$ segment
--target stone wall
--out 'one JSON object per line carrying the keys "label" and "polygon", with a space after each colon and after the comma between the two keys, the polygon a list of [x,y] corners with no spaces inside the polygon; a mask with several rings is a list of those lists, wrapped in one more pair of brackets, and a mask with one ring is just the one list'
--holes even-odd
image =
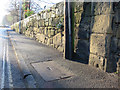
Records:
{"label": "stone wall", "polygon": [[92,22],[92,26],[91,31],[92,31],[90,37],[90,49],[89,64],[96,67],[108,72],[115,72],[117,67],[117,63],[119,58],[120,57],[116,55],[118,55],[120,50],[118,50],[118,43],[119,39],[118,36],[120,36],[120,33],[117,37],[117,35],[120,30],[119,28],[120,28],[119,24],[116,24],[116,19],[114,18],[119,17],[119,16],[115,14],[117,9],[118,12],[118,9],[114,6],[117,6],[113,4],[115,3],[93,3],[93,12],[94,18]]}
{"label": "stone wall", "polygon": [[[31,38],[37,41],[42,43],[53,47],[57,49],[62,52],[64,51],[64,31],[63,33],[64,29],[63,27],[64,23],[64,3],[62,2],[60,3],[59,3],[55,5],[49,9],[46,10],[34,15],[27,18],[21,21],[21,33],[26,35],[26,36]],[[15,32],[19,32],[19,22],[11,26],[13,28],[17,31]]]}
{"label": "stone wall", "polygon": [[120,59],[119,61],[120,55],[120,45],[119,47],[120,39],[120,8],[119,10],[120,3],[116,3],[114,6],[115,3],[102,3],[98,2],[100,3],[75,3],[75,12],[74,17],[75,17],[74,40],[74,52],[76,57],[77,55],[78,60],[82,60],[82,62],[89,63],[89,65],[91,65],[101,69],[108,72],[115,72],[117,67],[120,67]]}
{"label": "stone wall", "polygon": [[[77,2],[72,4],[74,4],[74,17],[72,21],[74,21],[74,25],[72,25],[72,28],[74,28],[73,32],[74,52],[74,56],[72,57],[77,57],[77,60],[88,64],[101,69],[102,70],[109,72],[114,72],[119,70],[120,64],[120,15],[120,9],[119,5],[120,3],[99,3],[87,3]],[[63,2],[55,5],[49,9],[41,12],[25,19],[21,21],[21,32],[27,36],[37,41],[47,45],[55,48],[62,52],[64,52],[64,42],[65,44],[63,28],[64,26],[64,4]],[[15,32],[19,32],[19,22],[11,26],[17,31]]]}

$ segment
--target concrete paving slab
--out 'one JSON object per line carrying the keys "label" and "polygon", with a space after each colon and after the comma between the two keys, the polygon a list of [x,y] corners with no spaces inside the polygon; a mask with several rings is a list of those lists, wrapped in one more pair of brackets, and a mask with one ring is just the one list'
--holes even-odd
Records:
{"label": "concrete paving slab", "polygon": [[32,63],[32,65],[35,69],[41,76],[45,81],[50,81],[62,79],[67,78],[74,76],[74,74],[70,71],[59,65],[54,61],[46,61],[46,62]]}

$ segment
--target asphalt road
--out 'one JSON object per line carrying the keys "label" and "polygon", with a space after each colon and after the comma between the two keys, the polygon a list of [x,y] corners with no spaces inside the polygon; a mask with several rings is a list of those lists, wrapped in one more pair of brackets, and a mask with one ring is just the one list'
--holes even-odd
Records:
{"label": "asphalt road", "polygon": [[12,46],[9,39],[8,34],[7,32],[8,28],[0,28],[0,90],[3,88],[25,88],[24,78],[23,80],[21,73],[21,72],[18,65],[15,54],[14,53]]}

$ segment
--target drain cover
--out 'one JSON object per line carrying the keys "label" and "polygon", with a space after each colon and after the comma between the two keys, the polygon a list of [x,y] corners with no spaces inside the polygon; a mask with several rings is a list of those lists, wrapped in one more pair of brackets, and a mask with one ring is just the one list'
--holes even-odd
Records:
{"label": "drain cover", "polygon": [[73,73],[68,70],[67,70],[58,64],[54,61],[48,61],[46,62],[32,63],[32,65],[35,69],[42,77],[45,81],[51,81],[60,79],[67,78],[73,76]]}

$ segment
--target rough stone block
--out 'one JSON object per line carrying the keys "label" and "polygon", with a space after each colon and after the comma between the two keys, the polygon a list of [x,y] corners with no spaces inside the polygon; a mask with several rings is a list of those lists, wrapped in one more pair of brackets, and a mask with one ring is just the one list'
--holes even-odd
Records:
{"label": "rough stone block", "polygon": [[110,49],[110,47],[111,35],[99,34],[91,34],[90,45],[90,52],[95,54],[98,55],[102,56],[106,56],[108,52]]}
{"label": "rough stone block", "polygon": [[39,30],[40,34],[43,34],[43,32],[45,28],[44,27],[40,27]]}
{"label": "rough stone block", "polygon": [[44,34],[47,35],[48,35],[48,28],[46,27],[44,31]]}
{"label": "rough stone block", "polygon": [[38,21],[40,27],[45,26],[44,22],[45,21],[41,19],[41,20]]}
{"label": "rough stone block", "polygon": [[101,68],[99,69],[104,70],[105,68],[105,63],[106,65],[105,61],[106,59],[100,56],[94,55],[95,54],[90,54],[89,59],[89,65],[91,65],[97,68]]}
{"label": "rough stone block", "polygon": [[50,27],[52,25],[51,21],[52,23],[53,18],[50,18],[49,21],[49,25]]}
{"label": "rough stone block", "polygon": [[45,23],[46,28],[49,24],[48,22],[45,22]]}
{"label": "rough stone block", "polygon": [[51,18],[51,11],[47,14],[47,18]]}
{"label": "rough stone block", "polygon": [[33,30],[35,32],[39,31],[38,30],[38,28],[34,27]]}
{"label": "rough stone block", "polygon": [[45,37],[46,39],[45,35],[41,34],[37,34],[36,38],[41,42],[44,43],[45,41]]}
{"label": "rough stone block", "polygon": [[59,33],[53,37],[53,43],[57,49],[59,45],[61,45],[62,42],[60,41],[62,41],[61,34]]}
{"label": "rough stone block", "polygon": [[112,18],[114,18],[110,15],[101,15],[93,17],[93,20],[94,24],[93,22],[92,32],[101,33],[112,33],[113,32],[112,29]]}
{"label": "rough stone block", "polygon": [[111,1],[111,3],[107,2],[94,2],[93,4],[94,10],[93,8],[94,15],[105,14],[109,14],[113,13],[113,5]]}
{"label": "rough stone block", "polygon": [[60,9],[59,7],[59,11],[57,15],[56,16],[60,17],[64,15],[64,8],[62,8]]}
{"label": "rough stone block", "polygon": [[74,8],[75,6],[75,12],[78,12],[83,10],[83,2],[75,2],[74,6],[75,4]]}
{"label": "rough stone block", "polygon": [[77,14],[76,12],[74,16],[75,20],[75,23],[79,24],[81,20],[82,16],[81,18],[82,12],[77,12]]}
{"label": "rough stone block", "polygon": [[52,38],[48,38],[47,46],[48,45],[54,44],[53,43],[53,39]]}
{"label": "rough stone block", "polygon": [[120,70],[120,58],[117,63],[117,71],[119,74]]}
{"label": "rough stone block", "polygon": [[54,36],[55,34],[55,30],[51,29],[51,30],[50,34],[51,32],[51,36]]}
{"label": "rough stone block", "polygon": [[51,37],[51,30],[48,30],[48,35],[47,33],[48,37]]}
{"label": "rough stone block", "polygon": [[58,51],[63,52],[64,52],[64,48],[61,44],[57,49]]}
{"label": "rough stone block", "polygon": [[60,20],[59,19],[61,18],[53,18],[52,23],[51,21],[52,26],[56,27]]}
{"label": "rough stone block", "polygon": [[58,32],[58,29],[55,29],[55,36]]}

